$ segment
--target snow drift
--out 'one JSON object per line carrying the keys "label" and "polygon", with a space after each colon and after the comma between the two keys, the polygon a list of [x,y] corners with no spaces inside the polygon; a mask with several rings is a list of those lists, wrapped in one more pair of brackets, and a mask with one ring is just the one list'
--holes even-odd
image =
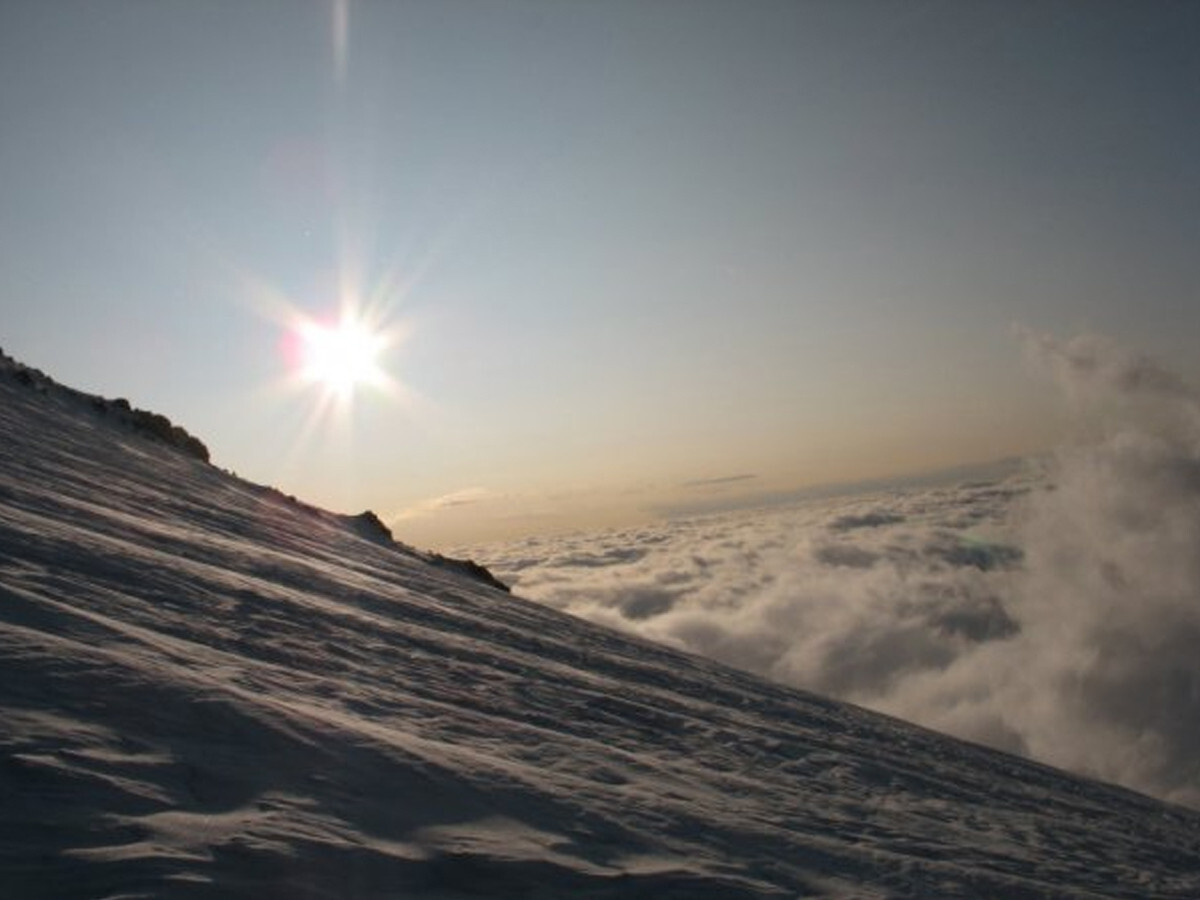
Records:
{"label": "snow drift", "polygon": [[237,479],[178,447],[114,421],[74,392],[23,383],[6,360],[0,367],[0,879],[6,896],[35,898],[614,897],[1194,897],[1200,894],[1200,814],[797,691],[603,628],[511,596],[476,575],[391,542],[356,518],[334,515]]}

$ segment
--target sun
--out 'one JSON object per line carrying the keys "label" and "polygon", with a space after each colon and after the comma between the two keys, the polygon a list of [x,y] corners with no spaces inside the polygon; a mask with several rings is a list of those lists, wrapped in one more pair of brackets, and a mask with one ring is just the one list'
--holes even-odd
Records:
{"label": "sun", "polygon": [[324,324],[314,321],[303,322],[298,328],[300,359],[300,374],[305,381],[321,385],[329,392],[343,398],[350,397],[359,386],[382,386],[387,380],[380,363],[380,357],[388,342],[386,337],[352,314],[344,313],[340,319],[330,324]]}

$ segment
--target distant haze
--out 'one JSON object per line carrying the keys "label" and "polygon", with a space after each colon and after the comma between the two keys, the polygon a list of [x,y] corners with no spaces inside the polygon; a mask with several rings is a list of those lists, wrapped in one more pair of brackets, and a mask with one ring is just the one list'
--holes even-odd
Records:
{"label": "distant haze", "polygon": [[[0,347],[65,382],[163,412],[206,440],[216,463],[326,506],[352,512],[371,507],[412,542],[439,545],[641,521],[665,510],[1046,451],[1061,435],[1064,406],[1024,371],[1012,325],[1060,335],[1102,333],[1155,354],[1190,378],[1197,375],[1200,266],[1200,4],[1179,2],[662,2],[284,2],[8,0],[0,8]],[[325,319],[352,305],[394,336],[381,360],[391,391],[362,387],[336,405],[296,380],[283,347],[296,316]]]}

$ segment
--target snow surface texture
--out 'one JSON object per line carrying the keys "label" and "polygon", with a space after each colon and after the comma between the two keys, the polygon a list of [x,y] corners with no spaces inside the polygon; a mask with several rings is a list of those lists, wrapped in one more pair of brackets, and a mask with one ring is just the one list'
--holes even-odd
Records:
{"label": "snow surface texture", "polygon": [[27,898],[639,897],[643,898],[942,897],[1200,897],[1200,814],[781,686],[524,601],[364,531],[359,521],[313,509],[124,429],[67,395],[32,390],[0,370],[0,896]]}
{"label": "snow surface texture", "polygon": [[1078,416],[1079,437],[1042,468],[997,481],[815,500],[786,509],[708,516],[619,532],[524,541],[474,551],[520,594],[581,616],[731,664],[793,686],[819,691],[993,746],[1200,807],[1200,446],[1200,402],[1178,379],[1150,361],[1094,336],[1062,342],[1030,334],[1028,348],[1065,390]]}

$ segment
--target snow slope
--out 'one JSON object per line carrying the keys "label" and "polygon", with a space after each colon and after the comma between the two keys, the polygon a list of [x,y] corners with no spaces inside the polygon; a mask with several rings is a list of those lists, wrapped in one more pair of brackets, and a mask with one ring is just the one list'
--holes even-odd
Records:
{"label": "snow slope", "polygon": [[611,632],[510,595],[362,528],[362,521],[317,510],[228,474],[177,448],[135,433],[79,396],[43,382],[23,384],[7,361],[0,370],[0,896],[18,898],[654,897],[659,898],[876,897],[1200,897],[1200,814],[962,742]]}

